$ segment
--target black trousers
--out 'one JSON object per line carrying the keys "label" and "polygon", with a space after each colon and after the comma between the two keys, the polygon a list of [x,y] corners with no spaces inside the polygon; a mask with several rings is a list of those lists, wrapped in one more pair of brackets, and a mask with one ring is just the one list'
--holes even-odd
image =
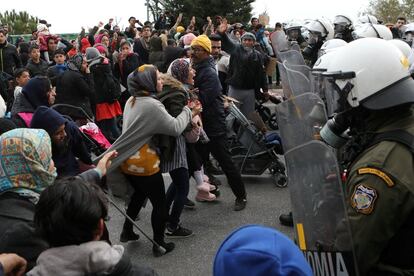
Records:
{"label": "black trousers", "polygon": [[[155,242],[163,242],[167,218],[168,217],[167,212],[165,190],[163,178],[161,172],[155,174],[150,176],[143,176],[125,175],[134,189],[134,192],[131,198],[126,212],[132,219],[136,218],[143,205],[146,198],[148,197],[153,207],[151,217],[151,221]],[[132,223],[126,220],[124,223],[124,229],[132,228]]]}
{"label": "black trousers", "polygon": [[217,136],[209,137],[210,141],[206,145],[208,150],[207,154],[202,154],[204,162],[209,158],[208,153],[209,151],[218,162],[226,176],[230,187],[236,198],[246,198],[246,194],[245,187],[243,182],[239,171],[234,164],[232,160],[228,147],[226,134],[221,136]]}

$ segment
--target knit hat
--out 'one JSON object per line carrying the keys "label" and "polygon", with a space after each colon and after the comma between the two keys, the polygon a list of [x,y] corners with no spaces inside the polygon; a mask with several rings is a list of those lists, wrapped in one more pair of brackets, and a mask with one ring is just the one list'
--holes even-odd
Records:
{"label": "knit hat", "polygon": [[86,59],[89,66],[94,66],[92,65],[98,64],[100,63],[103,57],[100,53],[98,49],[93,47],[88,47],[86,50]]}
{"label": "knit hat", "polygon": [[207,37],[209,36],[203,35],[201,35],[197,37],[191,42],[191,46],[200,46],[206,51],[209,53],[211,53],[212,46],[211,45],[211,40]]}
{"label": "knit hat", "polygon": [[243,41],[243,39],[249,38],[253,40],[254,41],[256,41],[256,37],[253,33],[249,32],[245,32],[241,37],[241,41]]}
{"label": "knit hat", "polygon": [[54,135],[61,125],[65,124],[67,121],[62,115],[53,109],[45,106],[41,106],[36,109],[36,110],[33,116],[30,126],[30,128],[42,129],[46,130],[51,137]]}
{"label": "knit hat", "polygon": [[83,60],[83,55],[78,53],[69,59],[68,64],[68,68],[71,70],[76,71],[80,71],[82,66]]}
{"label": "knit hat", "polygon": [[236,230],[226,238],[219,248],[214,261],[213,276],[233,275],[244,276],[256,275],[260,276],[275,275],[312,275],[312,270],[299,249],[288,237],[274,229],[257,225],[246,225]]}
{"label": "knit hat", "polygon": [[30,103],[33,107],[35,109],[39,106],[43,106],[41,105],[47,106],[49,105],[48,101],[48,97],[47,95],[50,90],[51,86],[51,84],[48,78],[43,76],[37,76],[35,77],[30,79],[26,85],[22,88],[22,93]]}
{"label": "knit hat", "polygon": [[171,75],[176,79],[185,84],[186,82],[187,84],[188,79],[190,64],[186,59],[182,58],[174,60],[171,64]]}
{"label": "knit hat", "polygon": [[179,33],[183,33],[185,30],[185,28],[181,26],[179,26],[176,28],[176,32]]}
{"label": "knit hat", "polygon": [[196,37],[193,33],[189,33],[183,36],[183,41],[184,45],[190,45],[192,42]]}
{"label": "knit hat", "polygon": [[147,64],[141,66],[130,74],[127,79],[128,90],[132,96],[148,96],[156,93],[157,78],[156,74],[157,70],[155,66]]}

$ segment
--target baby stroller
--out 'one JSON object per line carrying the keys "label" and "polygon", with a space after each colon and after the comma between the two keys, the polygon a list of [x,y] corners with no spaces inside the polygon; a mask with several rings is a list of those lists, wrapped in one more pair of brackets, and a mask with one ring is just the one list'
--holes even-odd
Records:
{"label": "baby stroller", "polygon": [[67,119],[73,122],[78,118],[82,118],[86,119],[87,123],[79,127],[80,130],[83,136],[83,139],[88,147],[94,155],[99,156],[108,149],[111,145],[102,133],[100,129],[93,123],[93,119],[81,108],[76,106],[65,104],[56,104],[51,107],[57,111],[61,114]]}
{"label": "baby stroller", "polygon": [[235,134],[230,145],[230,150],[233,161],[238,168],[240,168],[240,173],[247,175],[262,175],[267,168],[270,172],[274,182],[277,187],[286,187],[287,183],[284,164],[280,161],[278,155],[283,153],[280,137],[276,131],[269,131],[265,133],[261,132],[258,127],[245,117],[232,101],[229,101],[228,108],[229,112],[228,116],[232,116],[235,120],[235,125],[238,125]]}

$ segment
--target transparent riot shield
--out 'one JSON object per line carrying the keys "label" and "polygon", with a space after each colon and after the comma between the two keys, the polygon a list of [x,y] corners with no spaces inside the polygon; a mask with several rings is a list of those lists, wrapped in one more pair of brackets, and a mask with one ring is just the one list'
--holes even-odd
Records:
{"label": "transparent riot shield", "polygon": [[278,56],[280,52],[286,51],[290,49],[290,44],[286,37],[286,35],[284,31],[276,31],[272,33],[271,37],[271,41],[272,47],[274,51],[277,55]]}
{"label": "transparent riot shield", "polygon": [[289,49],[294,50],[300,52],[301,52],[300,45],[296,42],[297,43],[292,43],[291,41],[291,48]]}
{"label": "transparent riot shield", "polygon": [[327,122],[327,117],[324,104],[318,95],[313,93],[305,93],[303,94],[281,103],[276,106],[277,117],[279,126],[280,134],[282,141],[283,148],[285,152],[289,150],[312,140],[316,140],[320,139],[319,133],[322,127]]}
{"label": "transparent riot shield", "polygon": [[284,95],[288,99],[293,97],[293,95],[290,86],[287,74],[287,72],[286,68],[284,64],[278,61],[277,60],[277,64],[279,69],[281,82]]}
{"label": "transparent riot shield", "polygon": [[349,223],[346,212],[345,200],[336,157],[332,149],[322,142],[313,140],[288,150],[285,154],[294,223],[297,243],[311,266],[315,275],[357,275],[356,263]]}
{"label": "transparent riot shield", "polygon": [[299,52],[295,50],[289,50],[287,51],[286,51],[278,53],[278,58],[281,62],[285,62],[285,61],[290,65],[305,65],[305,61],[303,55]]}
{"label": "transparent riot shield", "polygon": [[310,69],[308,66],[304,65],[290,65],[286,60],[284,63],[285,66],[288,79],[290,88],[293,95],[293,96],[297,96],[308,92],[311,92]]}

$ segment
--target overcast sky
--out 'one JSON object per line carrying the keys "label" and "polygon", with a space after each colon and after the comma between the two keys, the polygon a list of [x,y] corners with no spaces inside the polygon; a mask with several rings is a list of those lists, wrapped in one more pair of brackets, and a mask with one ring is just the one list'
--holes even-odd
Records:
{"label": "overcast sky", "polygon": [[[84,0],[57,1],[46,0],[38,1],[28,0],[10,1],[2,0],[0,11],[15,9],[17,11],[26,11],[30,14],[46,20],[53,25],[49,31],[56,33],[79,32],[82,25],[86,28],[91,27],[103,20],[105,24],[110,17],[118,19],[120,27],[127,26],[127,20],[130,16],[134,16],[143,21],[146,21],[146,13],[145,0],[124,0],[112,2]],[[369,0],[306,0],[286,1],[264,0],[257,0],[253,5],[253,15],[257,16],[261,13],[266,10],[270,17],[270,21],[271,25],[278,21],[282,22],[291,19],[310,19],[324,16],[332,20],[335,15],[342,14],[357,18],[359,12],[365,10],[368,4]]]}

